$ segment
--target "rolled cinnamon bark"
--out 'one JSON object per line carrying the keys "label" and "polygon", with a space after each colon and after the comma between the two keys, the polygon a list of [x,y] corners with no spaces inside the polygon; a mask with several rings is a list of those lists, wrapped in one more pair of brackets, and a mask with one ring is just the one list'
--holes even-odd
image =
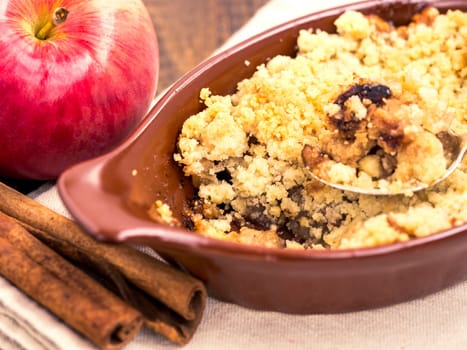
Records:
{"label": "rolled cinnamon bark", "polygon": [[139,331],[143,323],[143,319],[141,314],[80,270],[42,243],[9,217],[0,212],[0,274],[7,279],[74,329],[83,335],[101,349],[108,350],[120,349],[131,341]]}
{"label": "rolled cinnamon bark", "polygon": [[129,246],[101,242],[97,241],[87,234],[73,221],[59,214],[0,182],[0,211],[10,216],[39,239],[47,244],[62,255],[80,264],[85,264],[104,275],[110,283],[113,290],[143,314],[145,325],[170,340],[181,345],[185,344],[191,339],[201,320],[204,311],[207,294],[203,283],[197,279],[178,269],[139,251]]}

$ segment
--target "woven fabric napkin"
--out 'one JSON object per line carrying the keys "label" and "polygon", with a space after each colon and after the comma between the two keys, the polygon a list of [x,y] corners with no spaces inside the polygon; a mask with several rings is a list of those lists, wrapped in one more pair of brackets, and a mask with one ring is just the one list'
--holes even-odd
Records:
{"label": "woven fabric napkin", "polygon": [[[437,293],[417,300],[379,309],[343,314],[301,316],[255,311],[209,298],[202,322],[194,337],[184,350],[237,349],[269,350],[274,349],[372,349],[437,349],[456,350],[467,349],[467,281]],[[7,282],[0,278],[0,350],[33,350],[52,349],[81,350],[94,349],[90,344],[61,323],[46,311],[26,297]],[[345,0],[312,1],[308,0],[271,0],[220,49],[223,49],[267,28],[287,20],[315,11],[349,2]],[[124,350],[159,349],[175,350],[177,346],[144,329]],[[48,184],[30,195],[61,214],[68,215],[58,195],[54,184]]]}

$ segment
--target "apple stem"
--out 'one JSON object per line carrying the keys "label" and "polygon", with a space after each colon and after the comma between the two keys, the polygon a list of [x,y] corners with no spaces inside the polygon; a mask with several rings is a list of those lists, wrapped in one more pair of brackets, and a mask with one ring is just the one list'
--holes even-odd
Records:
{"label": "apple stem", "polygon": [[55,9],[51,19],[46,22],[42,27],[38,29],[36,33],[36,37],[41,40],[45,40],[49,38],[51,34],[51,31],[57,26],[64,22],[67,18],[69,12],[66,8],[62,7],[58,7],[60,8]]}

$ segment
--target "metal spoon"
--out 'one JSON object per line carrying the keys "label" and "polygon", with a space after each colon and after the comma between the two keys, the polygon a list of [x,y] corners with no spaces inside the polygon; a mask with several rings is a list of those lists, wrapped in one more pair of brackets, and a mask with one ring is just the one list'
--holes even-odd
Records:
{"label": "metal spoon", "polygon": [[453,173],[456,168],[460,165],[467,150],[467,134],[456,135],[451,129],[442,133],[442,135],[438,135],[445,149],[446,156],[451,162],[443,176],[430,183],[419,183],[414,186],[410,186],[404,187],[397,191],[389,191],[388,189],[374,188],[370,189],[349,185],[332,183],[318,176],[311,171],[310,174],[313,178],[326,185],[336,189],[369,195],[389,195],[408,194],[429,188],[443,181]]}

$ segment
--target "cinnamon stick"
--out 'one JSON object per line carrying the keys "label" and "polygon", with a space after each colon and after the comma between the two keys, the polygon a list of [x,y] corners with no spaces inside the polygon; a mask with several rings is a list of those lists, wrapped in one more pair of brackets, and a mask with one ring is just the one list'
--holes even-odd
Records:
{"label": "cinnamon stick", "polygon": [[93,279],[71,264],[30,234],[12,219],[0,212],[0,274],[14,284],[39,303],[47,308],[73,328],[84,336],[101,349],[114,350],[122,348],[137,334],[141,327],[143,322],[141,314],[99,284]]}
{"label": "cinnamon stick", "polygon": [[204,286],[201,281],[176,268],[154,258],[130,246],[99,242],[84,232],[78,224],[46,207],[0,182],[0,211],[13,218],[23,227],[62,255],[77,263],[85,265],[101,273],[116,293],[144,315],[144,324],[149,328],[178,344],[184,345],[191,339],[201,320],[204,311],[207,294]]}

